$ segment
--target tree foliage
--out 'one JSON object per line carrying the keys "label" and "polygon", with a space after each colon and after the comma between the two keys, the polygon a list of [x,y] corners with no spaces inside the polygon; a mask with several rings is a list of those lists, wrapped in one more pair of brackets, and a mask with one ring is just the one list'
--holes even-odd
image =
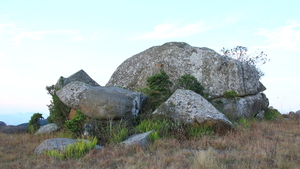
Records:
{"label": "tree foliage", "polygon": [[81,136],[79,135],[83,134],[84,129],[83,127],[85,120],[86,122],[87,116],[80,112],[80,110],[77,110],[76,113],[75,117],[73,119],[69,120],[68,119],[65,123],[65,127],[73,133],[78,136]]}
{"label": "tree foliage", "polygon": [[180,87],[187,90],[191,90],[203,96],[204,94],[203,92],[204,88],[201,84],[194,76],[188,75],[184,75],[182,76],[178,79],[178,83],[179,87]]}
{"label": "tree foliage", "polygon": [[[69,112],[70,112],[70,108],[63,103],[56,94],[56,91],[60,89],[56,89],[54,85],[50,85],[52,86],[46,86],[46,89],[51,96],[52,96],[52,100],[51,100],[49,105],[47,105],[50,113],[50,115],[48,118],[48,122],[52,123],[56,123],[59,127],[64,127],[65,121],[68,120]],[[60,81],[62,84],[63,82],[62,77]]]}
{"label": "tree foliage", "polygon": [[41,113],[34,113],[31,117],[31,118],[28,124],[28,129],[30,133],[35,133],[40,127],[39,119],[40,121],[40,119],[44,119]]}
{"label": "tree foliage", "polygon": [[161,94],[165,96],[169,96],[171,93],[170,87],[174,84],[169,80],[169,76],[166,73],[166,72],[162,70],[160,73],[154,75],[147,78],[147,86],[152,90],[160,92]]}
{"label": "tree foliage", "polygon": [[231,49],[227,49],[223,47],[221,50],[221,51],[225,57],[226,56],[236,59],[240,61],[256,67],[260,77],[263,76],[264,76],[264,74],[260,69],[259,67],[264,64],[268,62],[269,60],[267,57],[267,53],[266,55],[263,51],[259,51],[259,50],[252,54],[249,54],[248,51],[248,47],[238,46]]}

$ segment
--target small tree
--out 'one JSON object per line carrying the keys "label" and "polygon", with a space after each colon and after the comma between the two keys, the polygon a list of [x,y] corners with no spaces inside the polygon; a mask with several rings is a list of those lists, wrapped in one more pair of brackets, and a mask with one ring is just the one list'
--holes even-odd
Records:
{"label": "small tree", "polygon": [[[49,109],[50,113],[50,115],[47,120],[51,123],[55,123],[60,127],[64,127],[65,121],[68,120],[69,112],[70,112],[70,108],[63,103],[56,94],[56,91],[60,89],[55,88],[54,84],[50,86],[46,86],[46,89],[48,92],[52,97],[52,99],[50,105],[47,105]],[[62,83],[61,86],[63,86],[63,80],[61,76],[60,82]]]}
{"label": "small tree", "polygon": [[267,53],[266,55],[263,51],[259,51],[259,50],[253,54],[250,55],[246,52],[248,52],[248,47],[238,46],[232,49],[225,49],[224,46],[221,50],[224,56],[227,56],[238,60],[247,64],[252,65],[256,68],[258,72],[260,77],[264,76],[264,74],[260,69],[259,67],[269,61],[268,57],[267,59]]}
{"label": "small tree", "polygon": [[160,73],[154,75],[147,78],[147,86],[152,90],[161,92],[161,94],[167,97],[169,97],[171,93],[170,87],[174,84],[169,80],[169,76],[166,73],[166,72],[162,70]]}
{"label": "small tree", "polygon": [[194,76],[188,75],[185,75],[181,76],[178,80],[178,84],[181,88],[194,91],[195,92],[203,96],[204,94],[203,92],[204,88],[201,84]]}
{"label": "small tree", "polygon": [[144,93],[144,94],[148,96],[148,103],[146,107],[150,106],[150,107],[146,109],[154,110],[155,109],[161,104],[169,98],[172,93],[171,92],[170,87],[174,84],[169,80],[169,76],[166,73],[165,71],[161,71],[161,72],[147,78],[147,85],[148,87],[141,89],[136,90]]}
{"label": "small tree", "polygon": [[44,119],[42,115],[43,114],[38,113],[34,113],[31,117],[31,118],[28,124],[28,129],[30,133],[35,133],[40,127],[39,119],[40,121],[40,119]]}

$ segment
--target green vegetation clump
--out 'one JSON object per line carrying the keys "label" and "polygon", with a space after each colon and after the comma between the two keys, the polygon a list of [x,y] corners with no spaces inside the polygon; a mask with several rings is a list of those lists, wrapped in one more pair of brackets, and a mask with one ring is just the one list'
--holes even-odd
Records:
{"label": "green vegetation clump", "polygon": [[225,91],[223,94],[225,98],[230,99],[236,98],[238,95],[238,93],[234,90],[230,90],[232,91]]}
{"label": "green vegetation clump", "polygon": [[187,90],[191,90],[203,96],[204,94],[204,88],[201,84],[194,76],[188,75],[184,75],[182,76],[178,79],[178,83],[179,87]]}
{"label": "green vegetation clump", "polygon": [[110,129],[106,131],[109,131],[109,135],[108,142],[111,143],[116,144],[121,142],[125,140],[129,135],[129,130],[124,124],[120,123],[114,126]]}
{"label": "green vegetation clump", "polygon": [[265,111],[264,115],[264,119],[267,120],[278,120],[281,116],[280,112],[276,109],[273,109],[267,108],[263,111]]}
{"label": "green vegetation clump", "polygon": [[40,119],[44,119],[41,113],[34,113],[31,117],[31,118],[28,124],[28,129],[30,133],[35,133],[40,127],[39,119],[40,121]]}
{"label": "green vegetation clump", "polygon": [[85,120],[86,122],[87,116],[80,112],[80,110],[77,110],[76,113],[75,117],[73,119],[69,120],[68,119],[65,123],[65,127],[69,130],[74,134],[77,136],[81,136],[79,135],[83,134],[83,129],[84,131],[83,127]]}
{"label": "green vegetation clump", "polygon": [[[63,103],[56,94],[56,91],[60,89],[56,89],[54,85],[50,85],[52,86],[46,86],[46,89],[51,96],[52,98],[50,105],[47,105],[49,109],[50,115],[47,120],[48,120],[49,123],[56,123],[59,127],[63,128],[65,123],[68,119],[70,108]],[[61,76],[60,81],[63,87],[63,80]]]}
{"label": "green vegetation clump", "polygon": [[172,93],[170,89],[170,87],[174,84],[169,80],[169,76],[168,76],[165,71],[161,71],[161,72],[147,78],[147,86],[146,88],[138,89],[136,90],[143,93],[147,96],[148,96],[148,103],[146,107],[148,110],[152,111],[154,110],[170,97]]}
{"label": "green vegetation clump", "polygon": [[79,140],[74,144],[72,144],[68,145],[66,149],[62,151],[55,150],[45,151],[44,152],[45,155],[50,156],[61,159],[61,160],[72,159],[78,159],[88,152],[96,146],[97,140],[95,137],[92,141],[83,140]]}

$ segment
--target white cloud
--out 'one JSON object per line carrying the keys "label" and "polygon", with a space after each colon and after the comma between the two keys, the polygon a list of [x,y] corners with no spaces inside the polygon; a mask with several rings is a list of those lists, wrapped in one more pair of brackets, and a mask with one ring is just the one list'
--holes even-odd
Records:
{"label": "white cloud", "polygon": [[267,42],[271,43],[270,44],[266,46],[262,46],[262,47],[272,49],[278,48],[282,48],[288,50],[300,51],[300,24],[298,21],[292,20],[290,21],[289,21],[288,25],[282,26],[277,28],[269,29],[264,28],[260,29],[260,31],[255,33],[255,35],[258,35],[263,36],[267,38]]}
{"label": "white cloud", "polygon": [[185,25],[182,25],[178,23],[165,23],[157,25],[154,28],[154,30],[143,35],[137,37],[134,39],[164,39],[173,38],[184,37],[196,34],[197,33],[202,32],[208,29],[202,22],[198,22],[198,23],[189,24]]}
{"label": "white cloud", "polygon": [[22,39],[27,38],[35,40],[39,40],[41,39],[43,35],[47,34],[54,33],[53,31],[36,31],[32,32],[22,32],[18,34],[18,35],[11,39],[11,41],[12,41],[18,46],[19,46]]}

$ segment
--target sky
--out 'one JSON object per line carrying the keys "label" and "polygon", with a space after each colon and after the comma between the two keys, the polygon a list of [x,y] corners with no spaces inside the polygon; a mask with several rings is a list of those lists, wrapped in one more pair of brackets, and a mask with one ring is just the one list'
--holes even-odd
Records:
{"label": "sky", "polygon": [[262,1],[254,0],[250,1],[236,0],[225,1],[221,0],[201,1],[179,0],[165,1],[121,0],[110,1],[94,0],[53,0],[49,1],[33,0],[0,0],[0,7],[0,121],[4,121],[9,125],[13,125],[28,122],[32,113],[42,113],[46,118],[49,114],[48,106],[52,97],[46,93],[45,87],[56,83],[60,76],[68,77],[81,69],[85,70],[95,81],[104,86],[118,66],[128,58],[153,46],[158,46],[170,41],[184,42],[196,47],[208,47],[219,53],[222,47],[231,48],[238,46],[248,47],[249,53],[259,50],[267,54],[270,61],[260,67],[266,75],[260,79],[267,89],[264,93],[269,97],[270,105],[277,109],[282,113],[300,110],[300,71],[299,67],[300,59],[300,0],[273,1],[269,0]]}

